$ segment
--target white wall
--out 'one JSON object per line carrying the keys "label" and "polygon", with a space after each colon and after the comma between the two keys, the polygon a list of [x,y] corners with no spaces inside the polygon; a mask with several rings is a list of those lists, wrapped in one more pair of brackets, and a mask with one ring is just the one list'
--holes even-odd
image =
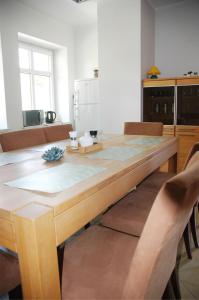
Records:
{"label": "white wall", "polygon": [[75,60],[76,68],[75,73],[76,79],[91,78],[95,75],[94,74],[93,70],[98,68],[98,39],[97,24],[94,23],[76,28],[75,33]]}
{"label": "white wall", "polygon": [[0,37],[0,129],[6,129],[7,127],[6,107],[5,100],[5,93],[4,82],[3,69],[2,52],[1,39],[1,35]]}
{"label": "white wall", "polygon": [[18,38],[17,33],[21,32],[50,42],[67,47],[68,59],[69,77],[68,81],[69,87],[69,92],[67,101],[72,99],[74,75],[74,35],[73,28],[69,25],[56,21],[41,13],[22,4],[17,1],[7,0],[0,0],[0,26],[2,41],[2,50],[4,74],[6,104],[8,127],[12,129],[22,128],[21,101],[18,60]]}
{"label": "white wall", "polygon": [[153,64],[154,66],[155,58],[155,12],[153,8],[150,5],[147,0],[142,0],[141,5],[141,75],[142,79],[146,77],[146,73]]}
{"label": "white wall", "polygon": [[141,2],[138,0],[99,0],[98,5],[98,21],[99,53],[99,68],[100,90],[102,129],[107,132],[123,132],[123,123],[126,121],[139,121],[141,117],[141,31]]}
{"label": "white wall", "polygon": [[158,9],[156,12],[156,54],[155,58],[156,64],[159,68],[162,73],[161,76],[171,76],[182,75],[190,71],[199,71],[199,39],[198,35],[199,27],[199,0],[185,0],[184,2],[177,5],[172,6]]}

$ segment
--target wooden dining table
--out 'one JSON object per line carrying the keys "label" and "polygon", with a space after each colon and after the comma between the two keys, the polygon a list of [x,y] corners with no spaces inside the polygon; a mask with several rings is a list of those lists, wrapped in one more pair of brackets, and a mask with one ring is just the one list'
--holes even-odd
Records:
{"label": "wooden dining table", "polygon": [[[41,158],[41,152],[46,149],[46,145],[20,150],[25,155],[30,152],[32,157],[22,161],[6,165],[0,167],[0,245],[13,251],[18,254],[24,299],[61,299],[61,295],[57,254],[57,247],[89,222],[102,213],[110,206],[120,199],[137,185],[147,176],[169,160],[169,171],[176,171],[177,139],[173,137],[165,137],[161,139],[154,137],[153,142],[147,142],[148,137],[133,136],[129,135],[113,136],[102,142],[104,149],[117,147],[121,150],[126,148],[138,149],[137,153],[131,157],[126,159],[108,158],[98,157],[77,153],[66,153],[60,161],[48,163]],[[103,171],[85,179],[59,192],[52,193],[9,186],[5,183],[30,175],[42,170],[47,170],[56,166],[60,166],[65,163],[76,165],[83,165],[103,168]],[[46,186],[48,187],[48,176],[46,176]]]}

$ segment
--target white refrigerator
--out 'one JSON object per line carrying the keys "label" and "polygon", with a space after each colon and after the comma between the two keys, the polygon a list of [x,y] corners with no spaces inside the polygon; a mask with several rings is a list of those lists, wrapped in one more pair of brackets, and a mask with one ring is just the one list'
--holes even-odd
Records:
{"label": "white refrigerator", "polygon": [[78,131],[82,132],[92,130],[100,130],[100,112],[99,89],[99,83],[97,78],[95,79],[96,78],[93,79],[75,80],[74,93],[74,113],[75,129]]}

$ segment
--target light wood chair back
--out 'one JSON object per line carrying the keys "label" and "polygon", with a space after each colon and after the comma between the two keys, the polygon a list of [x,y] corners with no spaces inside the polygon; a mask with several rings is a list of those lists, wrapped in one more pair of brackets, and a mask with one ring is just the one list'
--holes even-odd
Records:
{"label": "light wood chair back", "polygon": [[162,136],[163,132],[163,124],[159,122],[125,122],[124,125],[124,134],[127,135],[145,135],[158,136]]}
{"label": "light wood chair back", "polygon": [[47,127],[44,128],[44,131],[46,139],[48,143],[51,142],[67,139],[69,138],[69,132],[73,130],[72,124],[66,124],[64,125],[55,125]]}
{"label": "light wood chair back", "polygon": [[38,128],[34,129],[31,129],[16,131],[9,132],[0,134],[0,142],[3,152],[4,152],[21,149],[38,145],[42,144],[47,143],[44,133],[43,128]]}
{"label": "light wood chair back", "polygon": [[16,258],[11,255],[7,253],[2,250],[0,250],[0,271],[1,269],[0,276],[0,296],[7,294],[7,293],[15,288],[19,285],[21,280],[20,279],[19,264],[17,258]]}

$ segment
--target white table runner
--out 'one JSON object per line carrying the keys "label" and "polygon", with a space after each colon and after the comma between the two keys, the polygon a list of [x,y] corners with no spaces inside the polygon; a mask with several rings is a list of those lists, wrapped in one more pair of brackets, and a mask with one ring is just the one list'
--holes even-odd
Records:
{"label": "white table runner", "polygon": [[8,152],[4,153],[0,153],[0,166],[9,165],[7,164],[12,164],[24,161],[28,159],[29,159],[33,158],[33,154],[29,153],[24,153],[26,152],[20,153],[13,153]]}
{"label": "white table runner", "polygon": [[155,145],[159,144],[164,141],[168,139],[168,137],[164,137],[160,136],[162,137],[156,136],[157,137],[153,136],[154,137],[150,136],[146,136],[142,137],[138,137],[133,139],[126,142],[127,145]]}
{"label": "white table runner", "polygon": [[133,157],[143,152],[143,149],[137,148],[116,146],[114,147],[110,147],[106,149],[99,151],[93,154],[88,155],[89,158],[98,159],[104,159],[111,160],[124,161]]}
{"label": "white table runner", "polygon": [[47,169],[37,172],[25,177],[20,178],[16,180],[5,183],[5,185],[18,188],[44,192],[51,193],[61,192],[65,189],[70,187],[97,174],[107,169],[98,166],[80,165],[69,163],[63,163],[61,165]]}

